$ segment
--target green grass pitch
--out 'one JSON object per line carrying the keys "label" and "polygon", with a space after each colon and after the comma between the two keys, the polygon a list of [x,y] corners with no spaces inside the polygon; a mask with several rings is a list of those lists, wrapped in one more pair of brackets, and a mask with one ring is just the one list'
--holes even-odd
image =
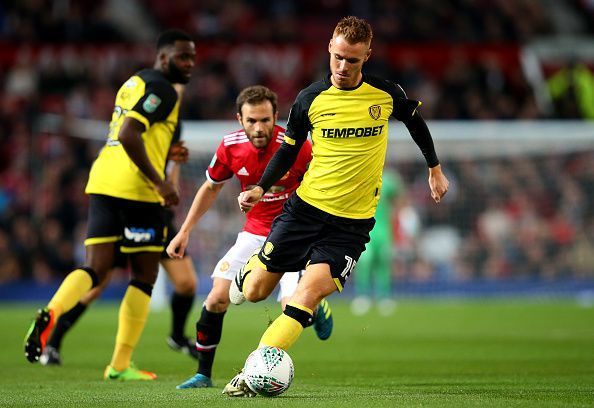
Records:
{"label": "green grass pitch", "polygon": [[[226,317],[222,341],[217,351],[214,374],[215,389],[176,390],[175,386],[194,373],[196,365],[189,357],[169,350],[165,342],[170,320],[168,311],[152,313],[134,358],[139,367],[154,371],[160,376],[155,382],[127,383],[102,381],[102,370],[110,360],[116,328],[117,305],[108,303],[98,304],[89,311],[65,340],[62,357],[65,366],[48,368],[26,362],[22,347],[22,341],[36,306],[0,304],[1,327],[0,344],[0,406],[81,407],[91,406],[132,407],[174,406],[179,407],[374,407],[484,407],[589,407],[594,406],[594,308],[582,308],[572,301],[534,300],[402,300],[392,317],[383,317],[373,312],[363,317],[352,317],[346,304],[333,296],[335,331],[327,342],[318,341],[312,329],[307,329],[294,347],[289,351],[295,364],[295,379],[288,392],[276,398],[232,399],[221,394],[222,389],[257,343],[269,320],[278,314],[278,306],[273,303],[232,306]],[[190,334],[198,313],[196,307],[186,329]]]}

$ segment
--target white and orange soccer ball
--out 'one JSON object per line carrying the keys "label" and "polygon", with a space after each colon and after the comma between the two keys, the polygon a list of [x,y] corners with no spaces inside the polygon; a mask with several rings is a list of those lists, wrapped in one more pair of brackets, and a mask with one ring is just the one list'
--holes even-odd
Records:
{"label": "white and orange soccer ball", "polygon": [[253,391],[261,395],[271,397],[279,395],[286,391],[289,387],[294,377],[294,368],[292,360],[288,353],[281,349],[276,347],[263,347],[252,352],[248,357],[245,363],[243,371],[246,384]]}

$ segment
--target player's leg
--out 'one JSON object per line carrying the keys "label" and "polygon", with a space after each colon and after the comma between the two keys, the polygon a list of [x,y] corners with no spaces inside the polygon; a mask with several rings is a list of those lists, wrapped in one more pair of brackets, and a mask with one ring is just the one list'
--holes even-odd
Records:
{"label": "player's leg", "polygon": [[[68,311],[74,307],[85,293],[97,285],[99,276],[103,270],[100,263],[93,263],[86,261],[90,266],[81,267],[68,274],[46,307],[39,310],[25,338],[25,355],[30,362],[34,362],[38,361],[44,349],[57,320],[63,313]],[[113,244],[100,244],[87,247],[87,259],[89,259],[89,252],[94,254],[99,252],[104,254],[104,259],[108,259],[114,253]]]}
{"label": "player's leg", "polygon": [[110,242],[87,245],[85,266],[77,269],[70,273],[64,280],[48,304],[48,308],[54,311],[56,317],[69,310],[85,295],[94,287],[104,281],[113,264],[115,249],[115,242]]}
{"label": "player's leg", "polygon": [[312,237],[319,233],[322,226],[316,212],[309,211],[313,207],[301,200],[297,195],[293,194],[286,202],[282,213],[273,222],[270,232],[264,244],[257,254],[252,255],[236,276],[231,285],[229,294],[231,303],[240,304],[247,300],[255,303],[268,297],[277,285],[284,271],[298,271],[304,269]]}
{"label": "player's leg", "polygon": [[158,272],[158,265],[160,257],[160,252],[147,252],[134,254],[130,256],[133,276],[129,284],[120,306],[118,318],[118,326],[115,347],[110,364],[106,369],[104,375],[105,379],[139,380],[149,380],[157,378],[155,374],[139,370],[131,365],[132,354],[139,340],[145,325],[149,312],[150,300],[154,283]]}
{"label": "player's leg", "polygon": [[212,387],[212,372],[216,351],[222,335],[223,322],[229,303],[229,288],[231,281],[227,279],[215,277],[213,279],[213,286],[206,299],[202,308],[200,317],[196,324],[196,341],[195,348],[198,354],[198,365],[196,374],[176,387],[177,389],[204,388]]}
{"label": "player's leg", "polygon": [[53,365],[61,365],[61,357],[60,355],[62,343],[64,337],[81,317],[93,301],[99,297],[109,282],[114,270],[111,270],[100,284],[85,294],[75,306],[67,312],[62,314],[57,321],[54,329],[40,358],[41,364],[46,366]]}
{"label": "player's leg", "polygon": [[25,337],[24,345],[26,359],[31,362],[38,361],[56,321],[62,313],[66,312],[73,308],[81,298],[85,294],[103,280],[113,265],[115,249],[115,244],[120,238],[120,229],[117,214],[117,206],[110,197],[91,195],[89,199],[88,226],[87,237],[85,241],[86,251],[85,266],[76,269],[68,274],[46,307],[39,310]]}
{"label": "player's leg", "polygon": [[185,257],[181,259],[176,259],[162,258],[161,263],[173,285],[174,292],[171,298],[172,324],[171,333],[167,340],[168,345],[173,349],[188,354],[194,358],[198,358],[194,342],[185,336],[185,327],[187,319],[193,305],[197,284],[197,278],[193,263],[190,257]]}
{"label": "player's leg", "polygon": [[330,273],[330,268],[328,264],[314,264],[307,267],[306,272],[301,279],[294,294],[291,298],[284,311],[267,329],[261,339],[259,347],[265,346],[278,347],[286,350],[297,340],[303,329],[313,323],[313,312],[317,307],[321,300],[336,291],[337,287]]}
{"label": "player's leg", "polygon": [[56,317],[69,310],[92,288],[102,282],[113,267],[116,253],[116,244],[121,238],[121,227],[118,213],[119,209],[119,200],[111,197],[90,194],[87,229],[87,237],[85,241],[85,266],[75,270],[67,276],[49,303],[47,308],[52,309]]}
{"label": "player's leg", "polygon": [[380,314],[387,316],[393,313],[397,303],[393,300],[392,283],[392,255],[391,236],[386,236],[386,238],[379,241],[378,244],[378,251],[376,254],[376,269],[374,282],[375,286],[375,296],[377,300],[377,306]]}
{"label": "player's leg", "polygon": [[198,352],[198,367],[195,375],[191,377],[183,383],[177,386],[178,389],[212,387],[211,379],[216,350],[221,338],[224,318],[230,302],[229,297],[229,290],[232,280],[247,260],[264,242],[264,237],[241,231],[238,235],[236,242],[216,265],[212,274],[213,286],[204,303],[199,320],[196,324],[196,348]]}
{"label": "player's leg", "polygon": [[[333,329],[333,321],[332,312],[329,303],[326,299],[322,299],[315,310],[313,318],[313,327],[319,340],[325,340],[330,337]],[[284,274],[279,283],[279,292],[278,299],[281,303],[283,311],[295,292],[300,279],[304,271],[299,272],[288,272]]]}
{"label": "player's leg", "polygon": [[242,269],[243,273],[243,279],[242,284],[243,288],[242,292],[245,297],[245,299],[251,302],[258,302],[264,300],[274,291],[283,275],[283,273],[269,272],[264,264],[259,259],[257,254],[254,254],[248,261]]}
{"label": "player's leg", "polygon": [[[299,283],[295,293],[281,315],[265,331],[260,341],[259,347],[270,346],[286,350],[294,344],[305,327],[312,324],[313,312],[321,300],[337,290],[342,291],[345,283],[355,266],[369,239],[369,235],[374,223],[373,219],[356,220],[352,219],[348,220],[325,213],[300,200],[294,193],[285,206],[284,212],[277,217],[265,244],[259,254],[266,260],[269,267],[281,270],[298,270],[301,262],[307,264],[306,271]],[[249,394],[240,373],[222,391],[230,396],[243,396]],[[296,259],[298,263],[287,263]]]}
{"label": "player's leg", "polygon": [[[321,300],[337,290],[337,286],[331,277],[329,264],[315,264],[308,266],[305,274],[299,282],[295,293],[280,316],[269,326],[263,335],[258,346],[259,348],[264,346],[277,347],[287,350],[299,337],[304,328],[312,324],[313,312]],[[223,393],[233,397],[256,395],[246,385],[243,372],[239,372],[224,388]]]}
{"label": "player's leg", "polygon": [[158,272],[158,266],[164,246],[166,227],[164,210],[159,203],[147,203],[125,200],[121,200],[121,215],[125,233],[121,245],[121,252],[129,255],[132,273],[132,277],[121,303],[118,318],[118,326],[115,346],[110,365],[106,367],[104,378],[108,379],[131,380],[151,380],[157,378],[154,373],[139,370],[131,365],[131,357],[143,331],[149,312],[149,308],[152,291]]}
{"label": "player's leg", "polygon": [[[193,262],[189,256],[185,256],[181,259],[171,259],[164,250],[161,256],[161,263],[174,287],[174,291],[170,301],[172,316],[172,326],[170,335],[167,339],[167,343],[173,350],[180,351],[196,359],[198,356],[194,341],[185,336],[185,327],[188,316],[193,306],[197,284],[197,277]],[[166,209],[165,214],[167,225],[167,233],[166,246],[178,232],[173,223],[174,212]]]}
{"label": "player's leg", "polygon": [[[297,339],[301,333],[302,329],[311,323],[313,312],[321,300],[337,290],[342,291],[344,285],[354,268],[369,239],[369,233],[374,223],[374,219],[358,220],[347,220],[327,215],[321,215],[328,222],[320,229],[324,231],[316,234],[314,227],[307,232],[303,231],[302,236],[311,243],[306,252],[309,258],[305,273],[298,284],[297,289],[282,315],[270,325],[262,337],[260,345],[273,346],[285,349],[291,346]],[[300,243],[296,242],[290,246],[279,243],[274,251],[269,251],[270,263],[279,262],[278,255],[283,255],[292,248],[298,248]],[[299,226],[306,224],[317,225],[306,216],[300,215],[295,220]],[[294,229],[295,225],[291,222],[281,228],[289,230]],[[272,230],[267,241],[274,237]],[[276,257],[271,254],[278,252]],[[309,213],[316,211],[310,209]]]}

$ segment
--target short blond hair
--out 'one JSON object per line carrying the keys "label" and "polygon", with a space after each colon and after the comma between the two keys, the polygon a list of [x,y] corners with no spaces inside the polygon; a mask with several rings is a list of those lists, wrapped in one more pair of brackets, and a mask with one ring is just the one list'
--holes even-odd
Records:
{"label": "short blond hair", "polygon": [[333,33],[333,38],[341,34],[349,44],[363,43],[370,44],[373,36],[371,25],[366,20],[353,16],[349,16],[341,19],[336,26]]}

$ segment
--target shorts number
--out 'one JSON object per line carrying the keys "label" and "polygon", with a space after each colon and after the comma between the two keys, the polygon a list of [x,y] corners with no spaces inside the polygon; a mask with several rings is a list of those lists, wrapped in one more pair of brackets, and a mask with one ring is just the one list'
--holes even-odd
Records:
{"label": "shorts number", "polygon": [[345,268],[344,269],[341,274],[341,276],[345,279],[349,276],[355,267],[357,262],[358,261],[354,260],[351,256],[345,255],[345,259],[347,263]]}

